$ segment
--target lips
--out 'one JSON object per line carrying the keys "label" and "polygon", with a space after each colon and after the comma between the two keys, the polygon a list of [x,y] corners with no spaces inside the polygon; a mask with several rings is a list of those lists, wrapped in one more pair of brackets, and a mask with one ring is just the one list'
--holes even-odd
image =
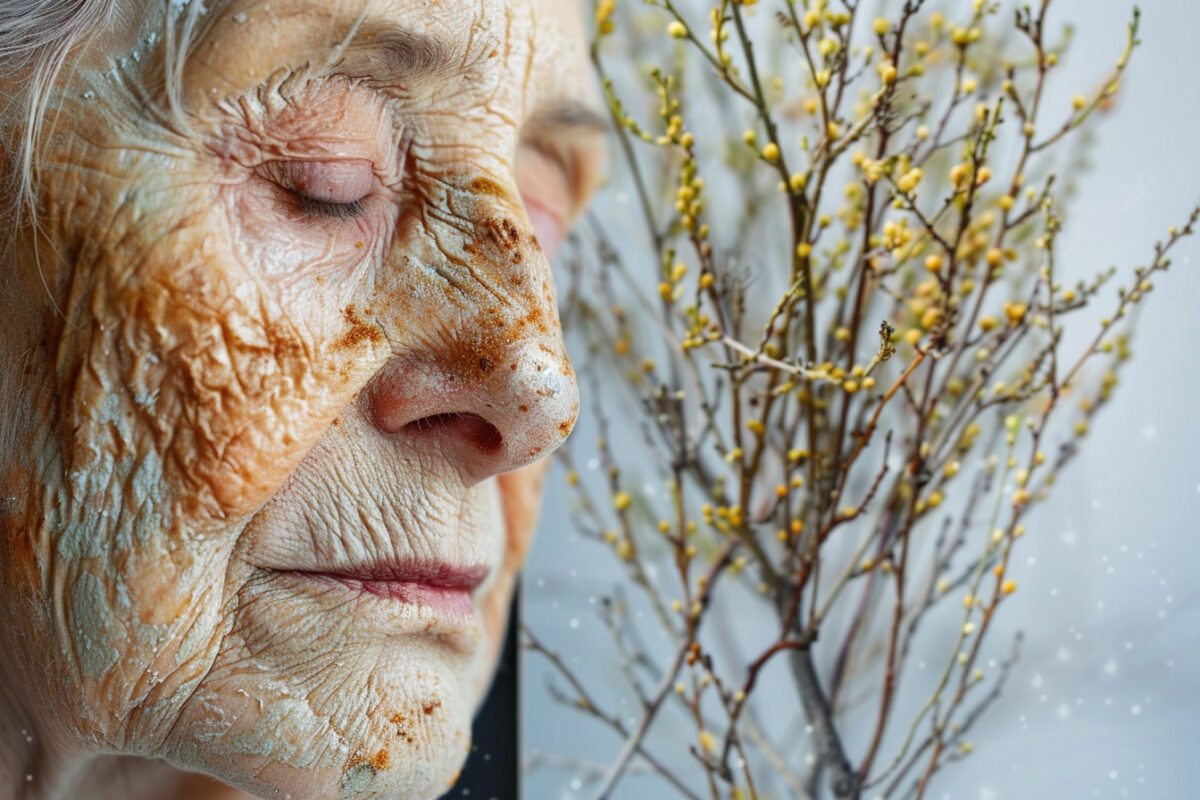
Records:
{"label": "lips", "polygon": [[484,565],[455,565],[439,562],[423,562],[409,561],[372,563],[343,568],[314,571],[302,570],[289,572],[302,577],[325,583],[336,583],[354,592],[373,596],[391,602],[416,606],[442,617],[463,619],[474,618],[476,610],[470,593],[487,578],[490,569]]}

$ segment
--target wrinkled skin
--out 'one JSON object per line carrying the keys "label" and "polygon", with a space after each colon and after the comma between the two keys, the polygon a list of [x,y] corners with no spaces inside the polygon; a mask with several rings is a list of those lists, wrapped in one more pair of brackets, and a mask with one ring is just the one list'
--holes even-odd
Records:
{"label": "wrinkled skin", "polygon": [[[37,230],[19,233],[0,278],[10,312],[0,342],[0,498],[3,588],[0,797],[114,796],[437,797],[452,783],[469,748],[471,716],[489,682],[515,577],[532,532],[546,455],[566,438],[577,413],[578,393],[560,336],[547,257],[594,183],[597,134],[557,104],[590,95],[577,9],[556,0],[237,0],[210,4],[203,33],[182,74],[179,119],[150,111],[157,49],[145,37],[163,24],[152,12],[128,12],[120,29],[95,37],[55,97],[42,147]],[[365,563],[435,561],[487,570],[468,615],[384,599],[308,574]],[[214,775],[239,791],[186,777],[176,768]]]}

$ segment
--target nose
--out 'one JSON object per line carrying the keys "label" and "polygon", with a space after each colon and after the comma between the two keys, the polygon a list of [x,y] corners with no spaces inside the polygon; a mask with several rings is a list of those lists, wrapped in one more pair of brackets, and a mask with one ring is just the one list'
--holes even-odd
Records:
{"label": "nose", "polygon": [[539,247],[521,203],[504,200],[517,194],[499,191],[491,182],[492,192],[475,194],[467,239],[458,231],[462,256],[449,257],[460,249],[447,246],[447,235],[432,231],[433,246],[421,246],[429,234],[396,244],[402,254],[393,259],[404,298],[402,316],[391,335],[392,355],[365,387],[361,397],[366,417],[378,432],[419,450],[439,454],[455,467],[467,485],[522,467],[548,454],[566,439],[578,414],[579,398],[575,377],[562,340],[549,265]]}

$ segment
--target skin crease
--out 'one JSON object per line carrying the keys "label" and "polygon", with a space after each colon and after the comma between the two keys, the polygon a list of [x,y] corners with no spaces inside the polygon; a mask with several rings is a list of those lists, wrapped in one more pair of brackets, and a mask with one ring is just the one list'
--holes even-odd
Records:
{"label": "skin crease", "polygon": [[[559,330],[546,255],[595,184],[599,137],[546,109],[592,94],[576,7],[560,0],[233,0],[210,8],[182,77],[183,124],[152,112],[141,90],[157,66],[146,36],[163,21],[126,12],[138,24],[98,36],[56,93],[41,151],[37,229],[19,233],[0,272],[0,291],[13,309],[0,340],[0,393],[10,412],[0,424],[0,570],[8,621],[0,630],[0,798],[125,797],[433,798],[450,787],[469,748],[470,720],[490,681],[512,591],[536,518],[547,454],[567,437],[579,399]],[[489,577],[472,593],[477,615],[466,623],[419,605],[389,602],[295,573],[386,561],[427,560],[486,567]],[[110,70],[106,58],[122,35],[139,55]],[[401,29],[442,43],[446,52],[404,45]],[[234,789],[183,770],[213,775]]]}

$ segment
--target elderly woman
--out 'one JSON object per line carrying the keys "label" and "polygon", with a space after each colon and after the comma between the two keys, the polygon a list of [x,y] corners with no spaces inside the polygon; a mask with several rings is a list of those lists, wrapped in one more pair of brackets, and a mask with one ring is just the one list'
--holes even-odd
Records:
{"label": "elderly woman", "polygon": [[579,400],[557,321],[548,258],[593,186],[598,140],[579,22],[569,1],[526,0],[0,0],[0,70],[6,77],[0,160],[7,190],[0,343],[0,526],[4,624],[0,628],[0,798],[437,797],[451,786],[470,746],[471,715],[489,684],[515,576],[532,532],[545,456],[568,436]]}

